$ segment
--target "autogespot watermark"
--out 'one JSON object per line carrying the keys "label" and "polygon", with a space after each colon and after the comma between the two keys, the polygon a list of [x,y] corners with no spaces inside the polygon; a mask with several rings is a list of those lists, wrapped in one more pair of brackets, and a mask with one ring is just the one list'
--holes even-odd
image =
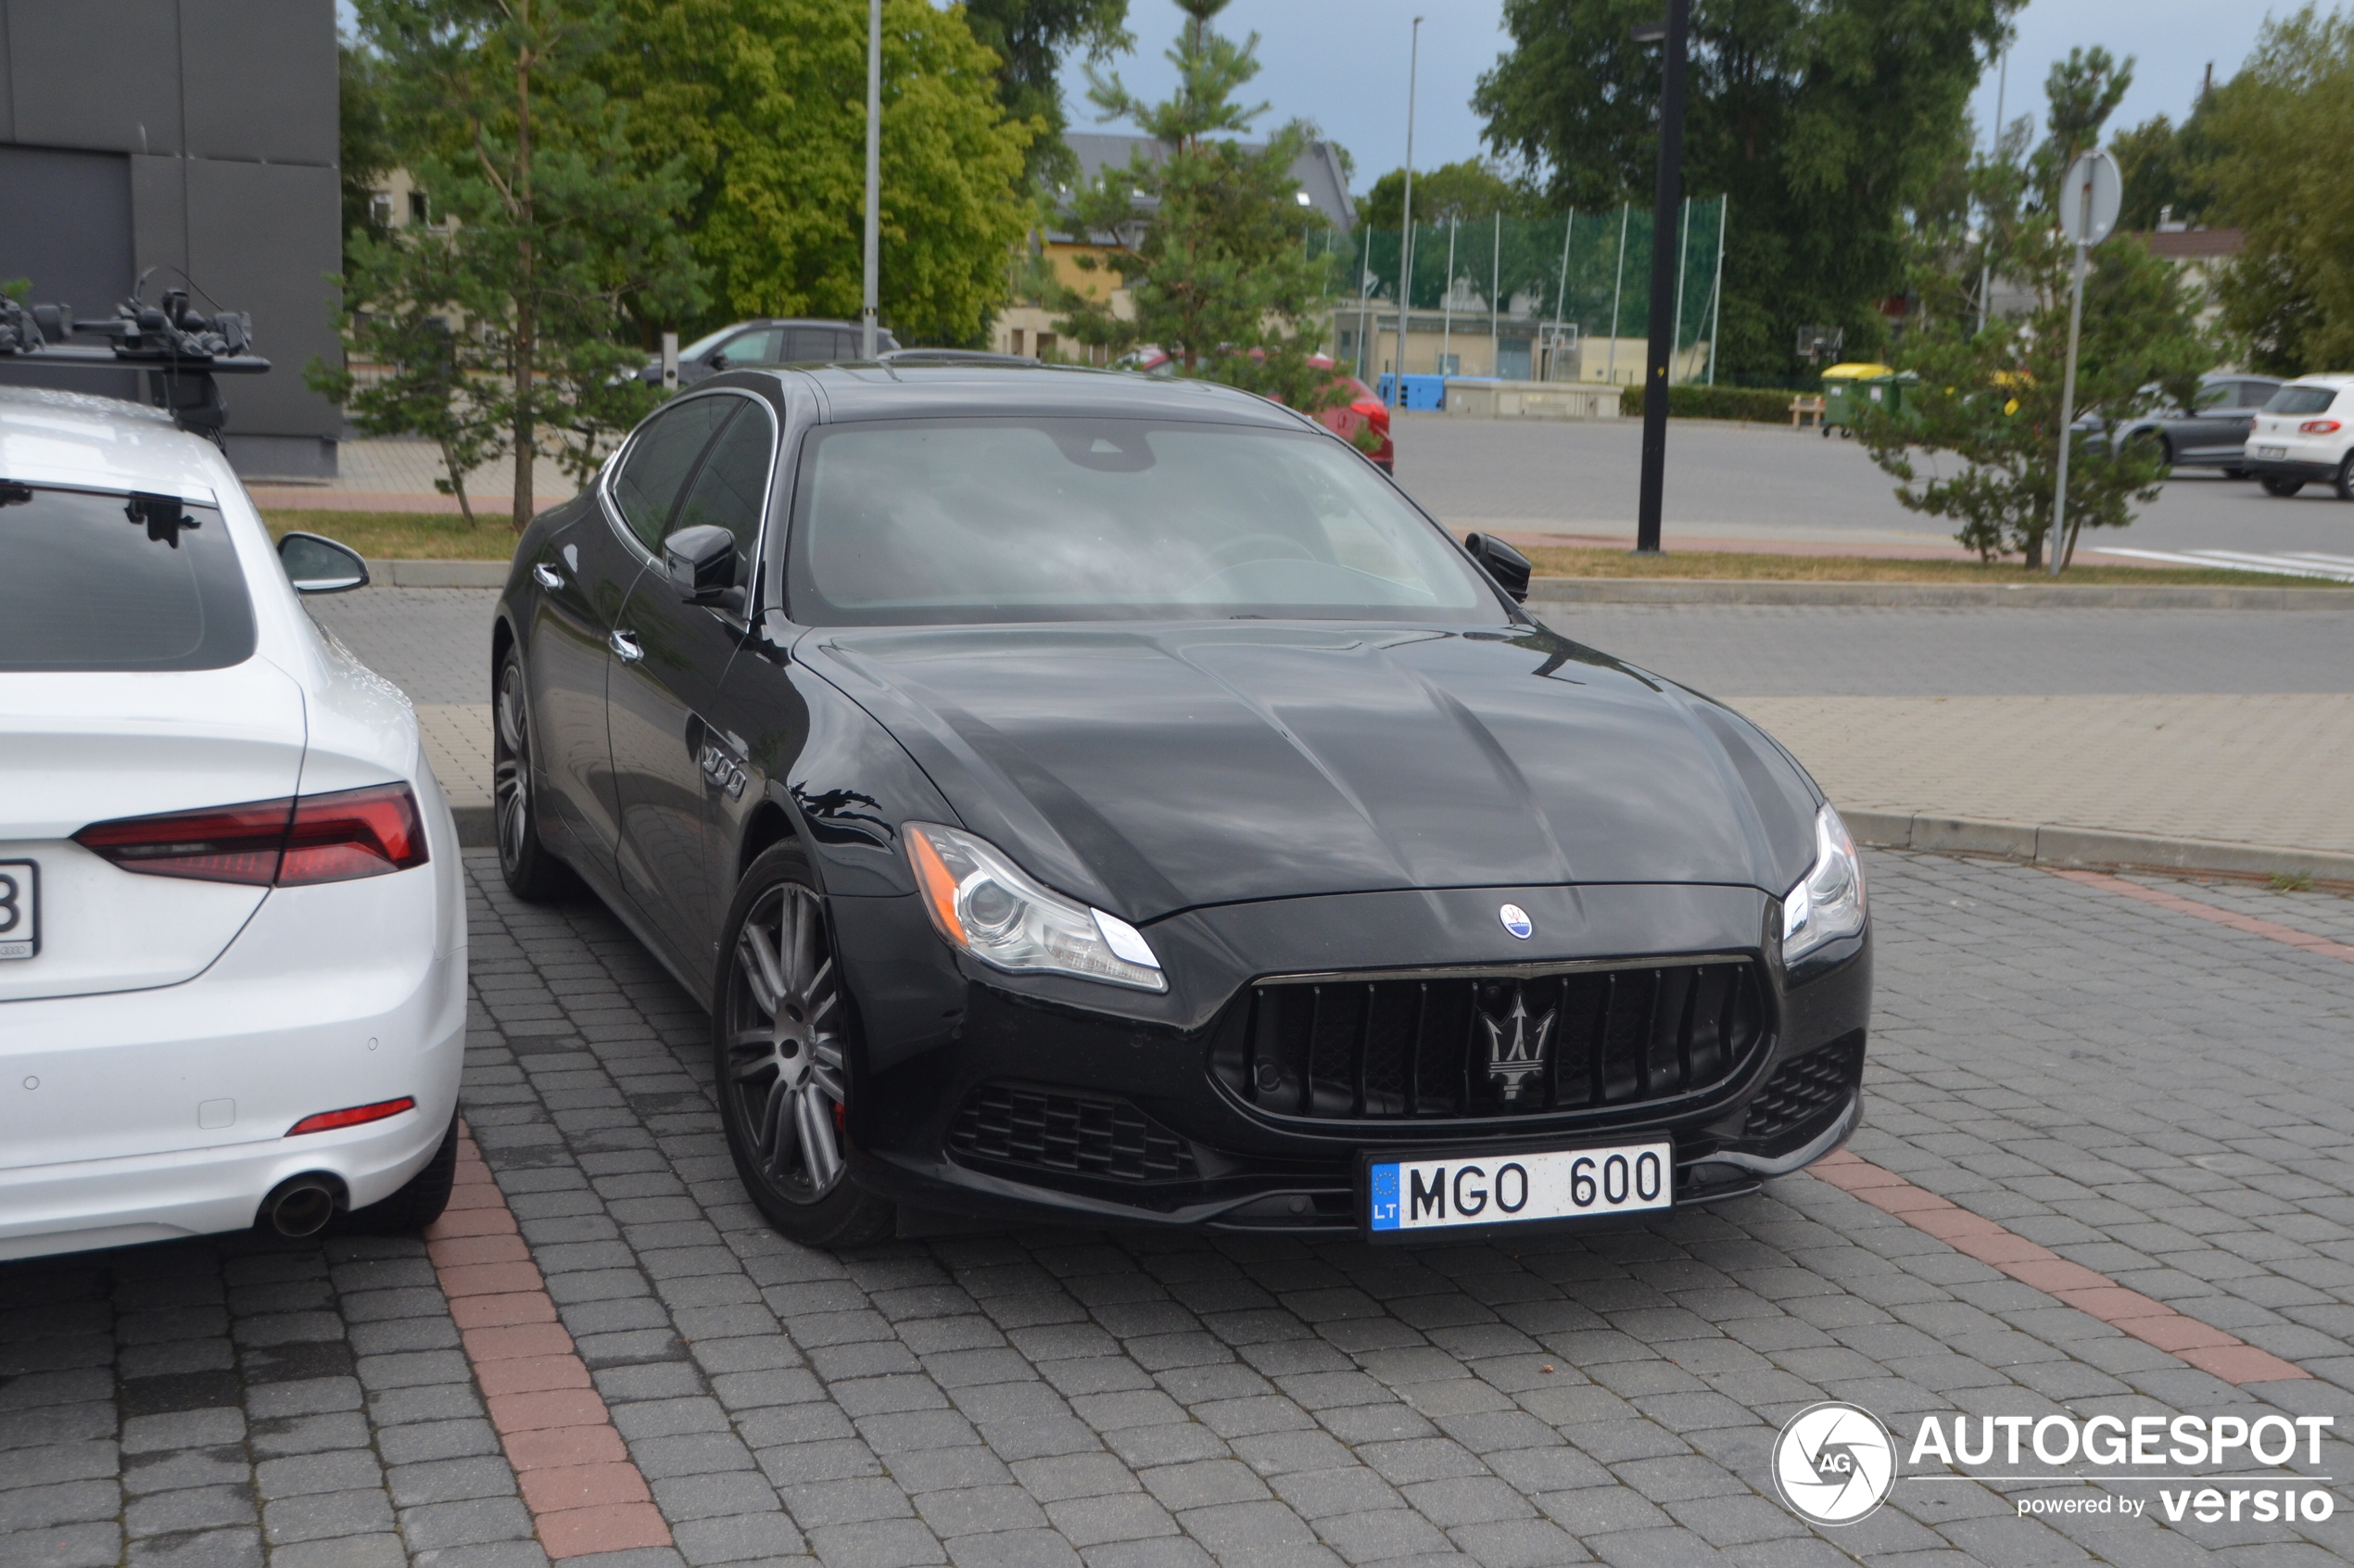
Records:
{"label": "autogespot watermark", "polygon": [[[2157,1518],[2169,1524],[2322,1523],[2335,1514],[2334,1476],[2296,1471],[2293,1464],[2322,1468],[2323,1434],[2335,1424],[2333,1416],[2242,1415],[1923,1416],[1900,1467],[1898,1444],[1877,1416],[1858,1405],[1827,1401],[1803,1409],[1782,1427],[1771,1456],[1777,1490],[1792,1511],[1816,1525],[1839,1527],[1869,1517],[1899,1484],[1978,1483],[2006,1490],[2024,1485],[2037,1489],[2013,1496],[2019,1515],[2095,1513]],[[2060,1486],[2092,1486],[2095,1492],[2053,1495]]]}

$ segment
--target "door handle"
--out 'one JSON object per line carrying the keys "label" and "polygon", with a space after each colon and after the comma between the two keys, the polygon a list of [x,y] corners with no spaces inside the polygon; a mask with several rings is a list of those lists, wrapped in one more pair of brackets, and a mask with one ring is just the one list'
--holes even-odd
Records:
{"label": "door handle", "polygon": [[616,629],[609,635],[609,645],[613,652],[625,663],[637,663],[644,657],[643,650],[634,633]]}
{"label": "door handle", "polygon": [[541,562],[534,566],[533,575],[542,588],[551,590],[561,590],[565,585],[564,577],[551,565]]}

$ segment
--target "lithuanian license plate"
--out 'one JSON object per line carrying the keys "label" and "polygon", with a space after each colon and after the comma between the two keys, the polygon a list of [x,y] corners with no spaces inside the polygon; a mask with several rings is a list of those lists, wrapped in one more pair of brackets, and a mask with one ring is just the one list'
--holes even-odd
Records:
{"label": "lithuanian license plate", "polygon": [[37,955],[39,943],[37,863],[13,860],[0,862],[0,960],[28,959]]}
{"label": "lithuanian license plate", "polygon": [[2257,449],[2257,454],[2259,459],[2280,460],[2285,457],[2285,448],[2281,446],[2259,446]]}
{"label": "lithuanian license plate", "polygon": [[1374,1158],[1368,1166],[1368,1227],[1375,1234],[1484,1227],[1507,1223],[1595,1217],[1669,1208],[1673,1203],[1673,1144],[1664,1141],[1549,1151],[1466,1155],[1462,1157],[1416,1160]]}

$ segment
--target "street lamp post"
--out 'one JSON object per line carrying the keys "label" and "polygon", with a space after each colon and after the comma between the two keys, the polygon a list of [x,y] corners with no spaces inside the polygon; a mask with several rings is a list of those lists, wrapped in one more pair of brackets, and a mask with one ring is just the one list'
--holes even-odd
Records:
{"label": "street lamp post", "polygon": [[1401,220],[1401,255],[1398,293],[1398,321],[1394,385],[1396,406],[1403,410],[1407,402],[1405,386],[1408,320],[1410,306],[1412,232],[1411,199],[1415,88],[1418,70],[1419,29],[1424,18],[1412,18],[1404,186]]}
{"label": "street lamp post", "polygon": [[1678,272],[1674,236],[1680,196],[1680,149],[1685,104],[1690,0],[1669,0],[1664,35],[1638,28],[1637,37],[1664,36],[1664,77],[1651,256],[1652,270],[1648,320],[1649,346],[1645,373],[1637,553],[1660,553],[1669,375],[1674,351],[1674,316]]}
{"label": "street lamp post", "polygon": [[862,358],[873,360],[878,350],[880,130],[881,59],[881,0],[869,0],[862,305]]}

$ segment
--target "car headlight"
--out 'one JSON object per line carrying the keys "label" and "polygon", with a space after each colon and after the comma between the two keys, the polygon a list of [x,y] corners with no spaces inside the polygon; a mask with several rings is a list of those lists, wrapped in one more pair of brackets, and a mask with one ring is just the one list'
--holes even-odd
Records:
{"label": "car headlight", "polygon": [[1816,858],[1808,874],[1784,897],[1782,955],[1786,967],[1830,941],[1859,935],[1865,929],[1867,896],[1864,872],[1853,840],[1834,808],[1826,803],[1816,819]]}
{"label": "car headlight", "polygon": [[1168,990],[1157,958],[1145,937],[1129,923],[1043,888],[986,841],[957,829],[931,824],[906,823],[904,829],[907,851],[932,922],[952,946],[993,967],[1010,971],[1059,973],[1155,992]]}

